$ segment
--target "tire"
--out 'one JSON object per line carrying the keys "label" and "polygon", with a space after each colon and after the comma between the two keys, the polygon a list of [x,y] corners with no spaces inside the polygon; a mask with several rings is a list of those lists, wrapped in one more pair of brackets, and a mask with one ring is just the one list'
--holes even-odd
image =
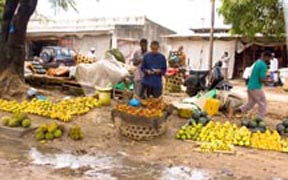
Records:
{"label": "tire", "polygon": [[40,57],[44,62],[45,63],[50,63],[51,62],[53,58],[51,54],[48,52],[42,52],[40,56]]}

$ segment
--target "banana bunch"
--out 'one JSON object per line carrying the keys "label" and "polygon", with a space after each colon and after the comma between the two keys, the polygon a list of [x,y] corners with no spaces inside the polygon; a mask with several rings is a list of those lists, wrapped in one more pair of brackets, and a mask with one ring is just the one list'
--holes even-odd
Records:
{"label": "banana bunch", "polygon": [[1,99],[0,100],[0,110],[1,110],[13,113],[18,112],[24,112],[41,116],[48,117],[54,119],[58,119],[67,122],[71,121],[73,116],[78,115],[82,115],[89,112],[92,109],[96,107],[100,107],[101,105],[97,98],[91,97],[78,97],[74,99],[63,100],[57,103],[53,103],[53,102],[49,100],[44,100],[46,101],[34,99],[29,102],[28,101],[24,101],[20,104],[15,101],[8,101]]}
{"label": "banana bunch", "polygon": [[220,140],[217,140],[213,142],[205,142],[200,145],[200,148],[201,152],[215,152],[220,150],[221,151],[232,151],[233,149],[233,145],[229,144],[231,143],[224,142]]}
{"label": "banana bunch", "polygon": [[279,134],[276,130],[272,131],[271,131],[268,130],[263,133],[259,132],[259,131],[253,134],[252,133],[251,140],[251,147],[259,149],[266,150],[282,151],[281,138]]}

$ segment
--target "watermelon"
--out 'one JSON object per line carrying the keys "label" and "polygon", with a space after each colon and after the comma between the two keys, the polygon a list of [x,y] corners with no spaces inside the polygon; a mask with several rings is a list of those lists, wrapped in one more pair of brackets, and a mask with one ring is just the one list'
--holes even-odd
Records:
{"label": "watermelon", "polygon": [[282,123],[278,123],[280,124],[277,124],[276,129],[279,133],[283,133],[285,131],[285,127]]}
{"label": "watermelon", "polygon": [[197,112],[196,109],[193,113],[192,118],[196,120],[198,120],[200,118],[200,114],[198,110]]}
{"label": "watermelon", "polygon": [[288,125],[288,119],[286,119],[283,121],[283,124],[287,129]]}
{"label": "watermelon", "polygon": [[207,117],[208,115],[208,113],[204,111],[203,110],[200,114],[200,117]]}
{"label": "watermelon", "polygon": [[253,129],[254,128],[258,127],[257,126],[257,122],[255,121],[249,121],[248,123],[248,127]]}
{"label": "watermelon", "polygon": [[199,123],[205,125],[210,121],[205,117],[200,117],[199,119]]}

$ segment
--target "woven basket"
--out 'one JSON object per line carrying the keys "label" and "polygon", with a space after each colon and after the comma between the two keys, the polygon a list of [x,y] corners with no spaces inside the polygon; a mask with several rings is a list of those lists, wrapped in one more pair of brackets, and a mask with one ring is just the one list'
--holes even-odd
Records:
{"label": "woven basket", "polygon": [[115,123],[116,119],[120,120],[119,130],[120,134],[131,139],[139,141],[142,140],[149,140],[153,139],[162,135],[166,132],[167,128],[167,121],[168,115],[158,118],[147,118],[135,116],[128,114],[124,112],[120,112],[116,110],[112,110],[112,118]]}

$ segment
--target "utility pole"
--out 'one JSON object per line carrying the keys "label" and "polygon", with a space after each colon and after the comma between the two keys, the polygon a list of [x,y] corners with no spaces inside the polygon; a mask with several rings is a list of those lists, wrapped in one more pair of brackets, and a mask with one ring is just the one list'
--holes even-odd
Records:
{"label": "utility pole", "polygon": [[210,72],[212,69],[213,58],[214,40],[214,30],[215,14],[215,0],[211,0],[211,22],[210,37],[210,41],[209,56],[208,67]]}

